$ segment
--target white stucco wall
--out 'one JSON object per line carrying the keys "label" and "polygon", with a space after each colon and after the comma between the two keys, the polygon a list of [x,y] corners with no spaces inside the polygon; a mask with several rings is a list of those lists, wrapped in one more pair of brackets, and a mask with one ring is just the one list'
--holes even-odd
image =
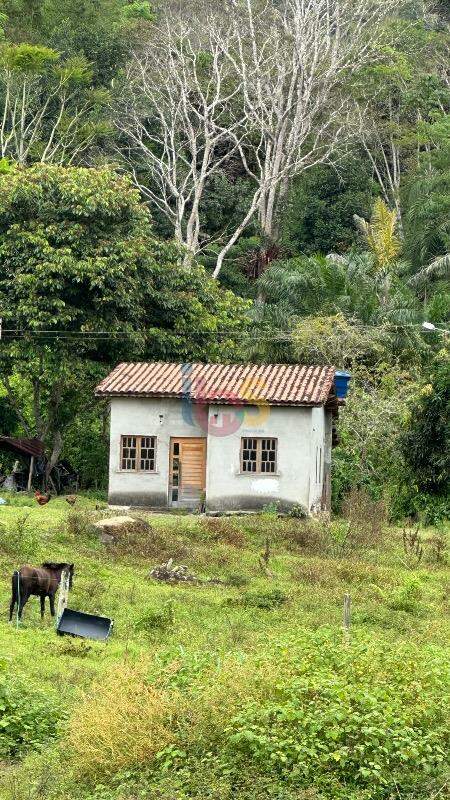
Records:
{"label": "white stucco wall", "polygon": [[[197,406],[186,406],[178,399],[112,398],[109,482],[109,503],[121,505],[144,505],[164,508],[168,503],[170,437],[207,437],[206,486],[206,501],[208,510],[257,509],[275,500],[282,510],[300,502],[308,511],[321,500],[322,493],[321,477],[316,481],[316,448],[322,446],[322,476],[325,459],[325,416],[323,408],[277,407],[250,408],[244,413],[229,406],[214,405],[201,409]],[[257,475],[240,472],[241,437],[272,437],[278,439],[277,474]],[[122,435],[157,436],[156,473],[125,472],[120,469],[120,447]],[[198,421],[203,409],[204,421]]]}
{"label": "white stucco wall", "polygon": [[[109,503],[121,505],[145,505],[159,507],[168,506],[169,458],[170,437],[206,437],[206,433],[196,422],[195,415],[191,415],[188,408],[184,415],[181,401],[173,399],[123,398],[111,398],[109,489]],[[122,435],[157,436],[156,473],[125,472],[120,470],[120,447]],[[160,415],[164,416],[160,422]]]}
{"label": "white stucco wall", "polygon": [[311,409],[311,427],[310,450],[311,475],[309,501],[308,508],[311,510],[319,510],[322,499],[324,468],[326,454],[325,449],[325,412],[323,407],[320,407]]}
{"label": "white stucco wall", "polygon": [[[246,413],[239,429],[221,438],[209,433],[207,448],[207,478],[206,495],[207,509],[214,510],[261,508],[269,502],[278,502],[281,509],[300,503],[309,510],[311,465],[311,437],[312,409],[295,407],[264,407]],[[240,446],[242,437],[262,437],[274,437],[278,439],[277,474],[259,475],[240,472]],[[229,406],[211,406],[209,411],[210,421],[216,413],[220,422],[221,414],[229,413]]]}

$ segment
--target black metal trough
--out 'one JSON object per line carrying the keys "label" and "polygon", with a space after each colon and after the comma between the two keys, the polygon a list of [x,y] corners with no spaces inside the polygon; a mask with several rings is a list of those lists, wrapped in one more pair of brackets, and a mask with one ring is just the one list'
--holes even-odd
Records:
{"label": "black metal trough", "polygon": [[113,620],[101,616],[80,612],[65,608],[58,623],[57,630],[57,635],[69,635],[92,639],[100,641],[105,641],[110,635],[113,625]]}

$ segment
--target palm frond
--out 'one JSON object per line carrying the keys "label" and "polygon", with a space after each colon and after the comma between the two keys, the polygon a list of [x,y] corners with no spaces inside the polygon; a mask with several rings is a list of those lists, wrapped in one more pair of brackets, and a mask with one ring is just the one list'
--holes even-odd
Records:
{"label": "palm frond", "polygon": [[448,277],[450,274],[450,253],[447,253],[442,256],[440,256],[435,259],[426,267],[411,277],[409,281],[410,285],[417,285],[425,282],[430,279]]}

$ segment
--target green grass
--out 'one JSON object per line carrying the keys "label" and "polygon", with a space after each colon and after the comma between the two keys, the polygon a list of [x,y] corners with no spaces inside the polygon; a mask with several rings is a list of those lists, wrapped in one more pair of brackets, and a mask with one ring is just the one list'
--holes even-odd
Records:
{"label": "green grass", "polygon": [[[326,641],[347,659],[341,627],[344,593],[350,592],[352,600],[351,650],[367,653],[374,642],[381,652],[394,653],[404,647],[415,648],[415,654],[439,654],[444,664],[448,636],[445,564],[429,564],[427,546],[421,564],[405,563],[400,531],[388,528],[382,547],[353,552],[347,559],[313,555],[282,540],[283,524],[275,517],[241,518],[214,532],[196,516],[144,515],[165,544],[161,557],[115,556],[89,532],[75,536],[67,530],[68,514],[94,512],[95,502],[81,497],[72,511],[61,497],[42,507],[17,497],[12,505],[0,506],[0,659],[4,662],[14,696],[43,696],[58,709],[61,721],[55,730],[56,740],[27,741],[5,760],[0,789],[1,800],[35,800],[42,795],[51,798],[110,798],[159,797],[163,798],[208,797],[224,800],[232,795],[230,771],[222,762],[226,748],[210,733],[207,747],[211,763],[198,754],[200,735],[193,741],[180,723],[175,738],[188,742],[180,763],[170,755],[165,778],[148,763],[136,773],[127,769],[121,777],[107,775],[82,785],[78,779],[62,779],[58,746],[65,741],[66,722],[93,684],[99,686],[115,665],[144,663],[149,682],[159,685],[177,665],[175,686],[185,699],[203,691],[230,657],[238,664],[254,664],[255,675],[264,656],[276,672],[294,652],[303,664],[301,653],[317,640],[319,651]],[[7,621],[11,574],[22,562],[38,563],[46,559],[75,562],[75,574],[69,607],[114,618],[114,631],[108,643],[101,644],[57,637],[49,614],[41,623],[37,598],[28,601],[20,627]],[[286,789],[280,772],[265,769],[252,751],[254,777],[239,789],[240,797],[317,798],[342,797],[351,798],[392,797],[381,790],[330,788],[324,778],[310,778],[307,788]],[[148,578],[149,569],[173,553],[176,563],[186,564],[195,575],[243,585],[162,586]],[[56,759],[54,780],[46,789],[32,781],[51,757]],[[276,589],[286,595],[285,602],[267,609],[254,602],[255,596],[271,594]],[[269,567],[272,578],[263,574],[258,560],[268,533],[272,539]],[[423,797],[439,788],[440,774],[416,794],[399,793],[401,797]],[[11,549],[10,530],[14,544],[23,533],[27,558]],[[214,791],[201,782],[202,767],[207,775],[214,773]],[[280,679],[289,687],[292,669],[291,661]],[[249,703],[255,692],[248,682]],[[240,535],[228,535],[228,525]],[[314,669],[323,669],[319,659]]]}

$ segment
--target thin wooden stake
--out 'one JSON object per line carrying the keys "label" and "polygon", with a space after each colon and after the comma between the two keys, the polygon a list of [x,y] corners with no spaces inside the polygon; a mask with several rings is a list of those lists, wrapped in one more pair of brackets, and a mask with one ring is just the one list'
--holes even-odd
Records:
{"label": "thin wooden stake", "polygon": [[344,596],[343,615],[344,641],[347,645],[349,643],[350,639],[351,609],[351,599],[350,594],[346,593]]}

